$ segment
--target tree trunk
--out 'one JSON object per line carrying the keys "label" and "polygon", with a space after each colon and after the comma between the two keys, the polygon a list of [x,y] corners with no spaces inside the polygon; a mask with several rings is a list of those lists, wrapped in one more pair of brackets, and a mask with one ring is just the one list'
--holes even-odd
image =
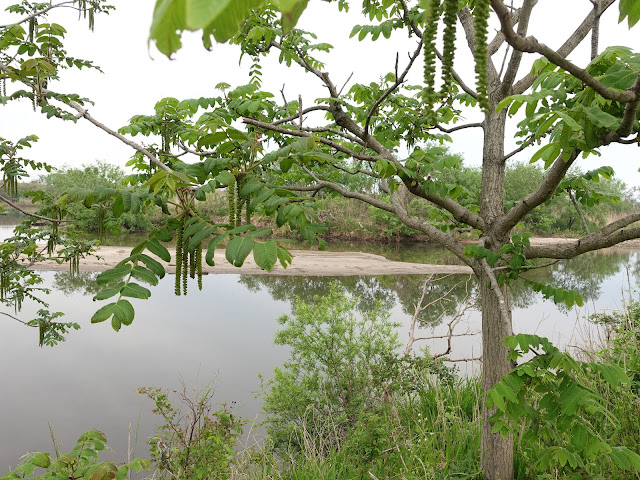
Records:
{"label": "tree trunk", "polygon": [[[507,357],[508,350],[502,343],[506,337],[512,335],[510,298],[508,289],[503,290],[509,313],[509,323],[505,324],[501,315],[498,300],[491,289],[490,282],[486,275],[482,275],[480,279],[480,288],[482,304],[482,327],[483,357],[482,380],[482,393],[486,392],[511,370],[511,364]],[[488,418],[492,414],[486,408],[483,396],[481,441],[482,455],[482,465],[486,480],[511,480],[513,476],[513,440],[512,436],[504,438],[499,434],[492,434]]]}
{"label": "tree trunk", "polygon": [[[497,114],[493,109],[499,98],[491,98],[492,110],[486,114],[484,124],[484,137],[481,206],[480,214],[488,227],[484,241],[485,247],[495,251],[509,241],[508,233],[495,232],[492,227],[497,219],[504,215],[504,179],[505,173],[504,148],[506,109]],[[503,289],[507,312],[506,318],[501,314],[499,301],[492,289],[490,280],[485,272],[476,272],[479,278],[482,303],[482,335],[483,347],[482,388],[483,394],[489,390],[505,375],[511,370],[511,364],[508,359],[508,350],[503,344],[504,339],[512,334],[510,296],[508,289]],[[483,472],[487,480],[513,480],[513,437],[502,438],[499,434],[493,434],[487,420],[491,413],[487,411],[483,396],[481,443]],[[494,96],[499,89],[493,88]]]}

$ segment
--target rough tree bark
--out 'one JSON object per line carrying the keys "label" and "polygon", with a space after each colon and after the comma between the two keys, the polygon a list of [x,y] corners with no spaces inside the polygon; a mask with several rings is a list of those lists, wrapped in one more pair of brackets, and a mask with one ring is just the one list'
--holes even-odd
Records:
{"label": "rough tree bark", "polygon": [[[493,89],[495,93],[491,99],[492,109],[485,117],[484,127],[483,167],[480,215],[487,226],[484,240],[486,248],[496,251],[504,244],[509,242],[509,236],[499,235],[492,227],[498,218],[504,215],[504,179],[505,175],[504,154],[504,142],[506,115],[505,110],[497,114],[493,110],[500,99],[498,89]],[[508,359],[508,348],[502,344],[505,338],[513,334],[511,322],[511,310],[509,300],[509,292],[505,289],[503,296],[507,301],[505,305],[501,305],[491,284],[491,280],[485,272],[476,270],[480,288],[482,315],[483,358],[482,367],[482,393],[487,392],[511,370],[511,365]],[[504,438],[498,434],[491,434],[491,426],[487,420],[491,413],[487,409],[483,400],[481,442],[483,455],[482,465],[487,480],[504,480],[513,478],[513,436]]]}

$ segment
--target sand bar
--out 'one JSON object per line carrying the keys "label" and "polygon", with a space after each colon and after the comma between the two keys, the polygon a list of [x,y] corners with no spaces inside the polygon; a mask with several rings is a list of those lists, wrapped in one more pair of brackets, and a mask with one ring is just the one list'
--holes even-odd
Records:
{"label": "sand bar", "polygon": [[[224,250],[217,250],[214,256],[215,266],[211,267],[203,263],[203,272],[211,274],[258,274],[281,275],[316,276],[382,275],[389,274],[419,274],[423,275],[435,273],[442,274],[454,273],[459,274],[472,274],[470,267],[455,265],[432,265],[391,261],[380,255],[354,252],[337,252],[292,250],[293,262],[285,270],[278,262],[272,272],[267,272],[257,267],[252,255],[248,257],[243,266],[239,268],[229,264],[225,258]],[[103,246],[98,248],[96,255],[80,260],[80,271],[104,271],[114,266],[130,254],[131,248],[125,247]],[[35,264],[30,268],[34,270],[63,271],[69,268],[67,264],[59,264],[51,261]],[[175,273],[175,264],[172,262],[167,265],[163,263],[168,273]],[[173,259],[175,250],[169,249]]]}

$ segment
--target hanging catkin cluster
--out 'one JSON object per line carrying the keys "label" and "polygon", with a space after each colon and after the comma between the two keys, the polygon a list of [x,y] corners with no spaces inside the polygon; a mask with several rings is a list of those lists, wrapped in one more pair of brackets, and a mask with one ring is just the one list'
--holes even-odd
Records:
{"label": "hanging catkin cluster", "polygon": [[35,33],[37,25],[38,25],[36,17],[31,17],[29,20],[29,40],[32,44],[34,41]]}
{"label": "hanging catkin cluster", "polygon": [[80,15],[84,15],[84,19],[88,17],[89,29],[93,32],[95,23],[94,20],[94,7],[93,2],[86,0],[79,0],[79,4],[78,7]]}
{"label": "hanging catkin cluster", "polygon": [[240,191],[239,183],[236,179],[236,181],[228,186],[227,192],[228,202],[229,220],[229,224],[233,229],[241,224],[241,211],[242,205],[239,193]]}
{"label": "hanging catkin cluster", "polygon": [[176,235],[176,247],[175,262],[176,266],[175,287],[175,295],[180,296],[181,294],[182,269],[183,245],[183,238],[185,223],[185,215],[183,214],[179,220],[179,224]]}
{"label": "hanging catkin cluster", "polygon": [[13,198],[17,198],[18,192],[18,177],[15,173],[19,170],[19,165],[17,160],[13,159],[8,160],[5,166],[4,171],[3,186],[6,193]]}
{"label": "hanging catkin cluster", "polygon": [[[186,188],[177,189],[178,197],[186,210],[180,216],[178,220],[179,222],[176,234],[176,252],[175,259],[176,265],[175,288],[175,295],[187,294],[188,281],[188,277],[197,278],[199,290],[202,290],[202,239],[197,243],[191,251],[189,251],[189,245],[191,236],[203,229],[203,223],[197,213],[197,211],[193,205],[193,196],[191,191]],[[196,212],[195,216],[192,212]]]}
{"label": "hanging catkin cluster", "polygon": [[473,15],[476,38],[475,39],[476,43],[474,53],[476,80],[478,99],[478,103],[485,112],[489,110],[488,89],[488,76],[487,72],[488,50],[487,44],[488,24],[490,12],[490,0],[475,0]]}
{"label": "hanging catkin cluster", "polygon": [[444,11],[443,18],[444,25],[443,40],[442,65],[442,95],[448,95],[451,90],[451,86],[453,82],[453,62],[455,51],[456,27],[457,15],[459,3],[458,0],[444,0],[443,7]]}
{"label": "hanging catkin cluster", "polygon": [[72,277],[78,274],[79,274],[80,257],[81,259],[80,253],[76,253],[72,255],[71,254],[69,261],[70,274]]}
{"label": "hanging catkin cluster", "polygon": [[425,86],[423,100],[428,111],[432,111],[436,100],[435,83],[436,61],[436,39],[440,14],[440,0],[431,0],[428,5],[427,15],[425,28],[423,33],[424,55],[424,82]]}
{"label": "hanging catkin cluster", "polygon": [[6,269],[2,268],[0,271],[0,301],[4,301],[7,297],[10,290],[10,275]]}

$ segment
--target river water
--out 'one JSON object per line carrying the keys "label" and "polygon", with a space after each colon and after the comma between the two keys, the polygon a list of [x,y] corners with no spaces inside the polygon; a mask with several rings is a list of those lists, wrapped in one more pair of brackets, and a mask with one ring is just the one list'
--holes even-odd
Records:
{"label": "river water", "polygon": [[[45,283],[53,289],[48,298],[51,311],[65,311],[67,321],[77,321],[83,328],[70,334],[68,341],[53,348],[38,348],[37,333],[8,318],[0,319],[0,379],[0,475],[18,464],[20,455],[28,451],[53,451],[49,427],[67,452],[74,446],[78,435],[94,427],[105,432],[114,451],[104,457],[124,462],[130,444],[140,456],[147,457],[145,441],[158,423],[151,413],[152,402],[135,392],[141,386],[175,387],[213,384],[216,402],[229,404],[239,416],[254,419],[259,412],[259,401],[254,397],[260,386],[258,372],[267,376],[287,359],[287,349],[272,343],[279,315],[290,313],[295,296],[308,300],[315,294],[322,295],[334,280],[348,293],[359,297],[362,309],[375,300],[383,302],[393,319],[402,324],[397,333],[404,344],[424,278],[413,276],[349,277],[282,277],[235,275],[206,275],[202,293],[191,280],[187,297],[173,296],[173,276],[166,276],[152,292],[151,301],[135,301],[136,317],[132,325],[114,333],[108,323],[92,325],[88,321],[99,305],[92,301],[95,274],[84,273],[72,279],[67,273],[44,272]],[[549,337],[560,346],[581,345],[598,332],[584,319],[596,311],[621,307],[623,289],[634,288],[640,271],[640,253],[632,250],[609,250],[558,264],[548,270],[531,273],[535,280],[579,291],[585,298],[585,307],[568,310],[545,301],[521,286],[514,287],[514,329],[518,332],[530,332]],[[469,278],[458,274],[430,283],[424,303],[429,303],[446,294],[449,301],[438,302],[420,314],[420,321],[436,325],[420,329],[418,336],[438,336],[447,332],[447,323],[474,287]],[[473,358],[481,354],[480,337],[465,334],[452,339],[451,359]],[[471,305],[455,328],[457,335],[479,331],[479,313]],[[33,319],[38,306],[28,304],[16,315],[25,320]],[[448,342],[443,339],[427,341],[432,353],[443,352]],[[461,375],[477,372],[476,362],[457,362]],[[391,257],[403,254],[388,252]]]}

